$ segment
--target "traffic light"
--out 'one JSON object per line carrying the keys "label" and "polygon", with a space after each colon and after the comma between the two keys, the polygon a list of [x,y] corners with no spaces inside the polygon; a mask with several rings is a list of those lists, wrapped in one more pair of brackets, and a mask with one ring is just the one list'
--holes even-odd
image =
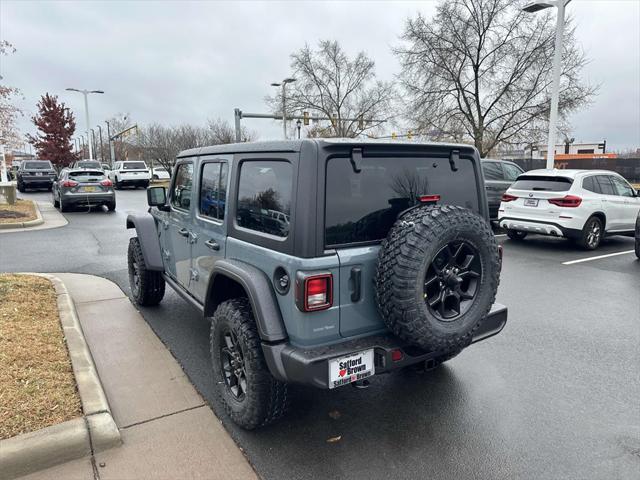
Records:
{"label": "traffic light", "polygon": [[392,132],[391,138],[394,140],[398,139],[397,138],[397,134],[394,132]]}
{"label": "traffic light", "polygon": [[309,112],[305,111],[303,113],[303,124],[306,126],[310,125],[309,124]]}
{"label": "traffic light", "polygon": [[413,133],[410,129],[407,134],[407,139],[410,140],[413,138]]}

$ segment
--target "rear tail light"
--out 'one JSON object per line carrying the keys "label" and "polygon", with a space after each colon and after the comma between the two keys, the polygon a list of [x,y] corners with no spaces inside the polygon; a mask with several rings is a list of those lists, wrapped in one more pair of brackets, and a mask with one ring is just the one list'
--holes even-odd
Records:
{"label": "rear tail light", "polygon": [[391,355],[392,361],[395,362],[401,361],[404,357],[404,355],[401,349],[394,349],[393,351],[392,349]]}
{"label": "rear tail light", "polygon": [[78,185],[79,185],[79,183],[73,180],[66,180],[62,182],[62,186],[65,187],[74,187]]}
{"label": "rear tail light", "polygon": [[100,181],[100,185],[107,187],[111,187],[113,184],[111,180],[107,179]]}
{"label": "rear tail light", "polygon": [[501,200],[503,202],[510,202],[518,199],[518,197],[506,193],[502,195]]}
{"label": "rear tail light", "polygon": [[433,195],[421,195],[418,200],[422,203],[436,203],[441,200],[440,199],[440,195],[435,194]]}
{"label": "rear tail light", "polygon": [[298,271],[296,285],[297,291],[296,300],[299,310],[307,312],[327,309],[332,306],[333,296],[333,278],[331,273],[313,274],[306,274]]}
{"label": "rear tail light", "polygon": [[567,207],[572,208],[580,206],[581,202],[582,202],[582,198],[577,196],[571,195],[567,195],[562,198],[556,198],[548,199],[549,203],[562,207]]}

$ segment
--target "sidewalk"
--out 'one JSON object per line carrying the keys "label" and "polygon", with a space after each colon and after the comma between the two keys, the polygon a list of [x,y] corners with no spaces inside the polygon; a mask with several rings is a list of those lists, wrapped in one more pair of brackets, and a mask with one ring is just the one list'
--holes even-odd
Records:
{"label": "sidewalk", "polygon": [[117,285],[100,277],[77,274],[54,274],[64,282],[74,301],[79,319],[123,441],[122,446],[29,475],[21,479],[37,480],[54,478],[77,479],[185,479],[196,478],[219,479],[257,479],[256,475],[243,455],[211,410],[195,390],[178,364]]}

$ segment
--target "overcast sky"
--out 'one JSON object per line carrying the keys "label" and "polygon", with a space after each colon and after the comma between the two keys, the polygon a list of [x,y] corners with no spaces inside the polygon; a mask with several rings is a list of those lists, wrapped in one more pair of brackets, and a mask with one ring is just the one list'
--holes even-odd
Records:
{"label": "overcast sky", "polygon": [[[94,126],[120,112],[129,112],[134,121],[143,124],[157,121],[164,124],[190,123],[203,125],[208,118],[221,118],[233,123],[233,109],[237,107],[247,112],[266,112],[264,97],[274,89],[268,85],[289,75],[290,53],[307,43],[315,44],[319,39],[338,39],[350,55],[364,49],[375,61],[379,78],[390,80],[398,73],[399,65],[389,49],[397,43],[405,20],[419,12],[430,18],[435,10],[435,2],[390,1],[286,2],[173,2],[169,1],[55,2],[0,0],[0,38],[14,44],[18,51],[13,56],[1,58],[0,73],[5,84],[20,87],[26,99],[20,104],[28,114],[33,114],[40,95],[46,92],[58,95],[78,116],[78,130],[85,128],[82,95],[64,91],[68,87],[105,90],[105,94],[90,97],[91,122]],[[610,149],[640,148],[640,0],[575,0],[566,8],[575,19],[578,39],[591,61],[584,71],[587,82],[601,85],[600,93],[592,105],[571,118],[576,142],[606,140]],[[243,123],[263,139],[278,138],[281,130],[277,122],[269,120],[247,120]],[[32,131],[33,127],[26,116],[20,123],[22,131]]]}

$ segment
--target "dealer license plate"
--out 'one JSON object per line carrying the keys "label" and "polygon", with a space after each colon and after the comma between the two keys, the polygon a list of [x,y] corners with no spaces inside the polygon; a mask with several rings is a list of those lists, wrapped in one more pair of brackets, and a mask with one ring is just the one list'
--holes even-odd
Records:
{"label": "dealer license plate", "polygon": [[96,190],[96,188],[91,186],[87,186],[89,187],[84,187],[83,190],[85,192],[95,192]]}
{"label": "dealer license plate", "polygon": [[331,389],[357,381],[374,375],[374,351],[372,349],[334,359],[329,361],[329,388]]}
{"label": "dealer license plate", "polygon": [[524,199],[524,206],[535,207],[539,206],[538,205],[539,200],[538,199],[534,199],[526,198],[528,199]]}

